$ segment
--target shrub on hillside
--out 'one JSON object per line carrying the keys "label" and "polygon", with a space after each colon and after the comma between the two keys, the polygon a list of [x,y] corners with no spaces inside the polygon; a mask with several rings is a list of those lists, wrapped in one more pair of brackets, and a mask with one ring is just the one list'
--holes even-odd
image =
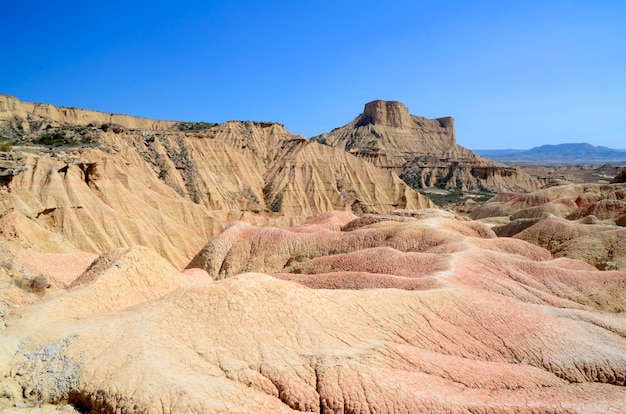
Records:
{"label": "shrub on hillside", "polygon": [[7,141],[0,141],[0,152],[11,152],[13,148],[11,143]]}

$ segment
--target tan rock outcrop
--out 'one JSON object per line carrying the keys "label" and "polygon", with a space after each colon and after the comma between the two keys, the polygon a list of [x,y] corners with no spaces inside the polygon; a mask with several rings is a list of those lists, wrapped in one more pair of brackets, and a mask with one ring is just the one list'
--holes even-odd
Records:
{"label": "tan rock outcrop", "polygon": [[399,102],[378,100],[366,104],[363,113],[364,122],[368,122],[388,126],[402,128],[411,128],[413,124],[408,108]]}
{"label": "tan rock outcrop", "polygon": [[342,148],[358,157],[366,160],[379,167],[391,170],[399,174],[402,179],[414,188],[443,187],[449,189],[457,189],[477,191],[527,191],[539,188],[540,181],[519,169],[482,158],[471,151],[457,144],[453,118],[449,117],[431,119],[410,115],[408,109],[402,103],[378,100],[366,104],[364,112],[347,125],[313,138],[316,141],[326,145]]}

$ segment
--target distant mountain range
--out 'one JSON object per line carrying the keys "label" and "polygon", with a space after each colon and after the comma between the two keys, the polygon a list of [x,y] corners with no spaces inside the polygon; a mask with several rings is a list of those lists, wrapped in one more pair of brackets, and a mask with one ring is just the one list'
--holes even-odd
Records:
{"label": "distant mountain range", "polygon": [[545,145],[533,148],[529,150],[511,149],[492,150],[488,149],[473,151],[481,156],[506,163],[533,164],[590,164],[611,162],[616,163],[626,163],[626,149],[613,149],[602,146],[596,146],[586,143],[567,143],[555,145]]}

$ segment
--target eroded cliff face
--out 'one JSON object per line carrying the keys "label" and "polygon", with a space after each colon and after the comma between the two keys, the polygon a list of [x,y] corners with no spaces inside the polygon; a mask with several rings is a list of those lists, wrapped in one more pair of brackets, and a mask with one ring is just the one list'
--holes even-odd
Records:
{"label": "eroded cliff face", "polygon": [[[81,126],[91,118],[59,117],[62,109],[52,108],[49,119],[31,105],[5,98],[3,106],[11,114],[0,126],[31,123],[36,115],[39,123],[28,132],[23,131],[16,141],[14,151],[0,156],[0,182],[6,189],[4,196],[11,207],[3,217],[4,233],[23,245],[45,251],[64,252],[78,250],[96,253],[138,244],[150,247],[180,268],[203,244],[234,218],[260,224],[291,225],[303,221],[305,216],[333,210],[361,213],[388,212],[394,209],[432,207],[430,200],[412,190],[392,172],[380,169],[337,148],[330,148],[291,134],[281,124],[265,122],[227,122],[220,125],[202,124],[198,130],[183,131],[175,124],[165,131],[166,122],[153,129],[118,126],[107,129]],[[78,110],[72,110],[74,114],[86,114]]]}
{"label": "eroded cliff face", "polygon": [[178,267],[200,246],[222,228],[221,217],[206,208],[178,195],[173,189],[161,181],[139,157],[121,148],[120,153],[109,154],[99,149],[88,149],[74,155],[62,154],[52,157],[44,155],[25,155],[25,169],[13,176],[0,197],[7,207],[0,219],[0,232],[4,239],[13,241],[25,248],[58,253],[80,251],[102,253],[118,247],[137,245],[149,246]]}
{"label": "eroded cliff face", "polygon": [[363,113],[347,125],[327,133],[314,137],[313,140],[329,146],[342,148],[354,155],[375,165],[398,173],[402,179],[415,189],[422,188],[436,187],[469,191],[527,191],[539,188],[540,182],[522,171],[480,157],[471,151],[457,144],[453,118],[449,117],[434,119],[428,119],[410,114],[408,108],[399,102],[377,100],[366,104]]}
{"label": "eroded cliff face", "polygon": [[416,208],[433,206],[430,200],[410,189],[394,173],[380,169],[339,149],[326,147],[289,133],[281,124],[231,121],[194,134],[169,133],[155,133],[147,138],[132,132],[123,134],[146,161],[150,163],[160,177],[180,194],[212,210],[231,209],[278,213],[294,216],[310,215],[333,210],[345,210],[357,212],[387,212],[397,208]]}
{"label": "eroded cliff face", "polygon": [[40,104],[20,101],[18,98],[8,95],[0,94],[0,121],[7,121],[15,118],[24,129],[30,129],[30,124],[45,123],[45,125],[64,124],[79,125],[98,124],[118,124],[128,128],[140,128],[156,130],[166,130],[177,123],[174,121],[164,121],[138,117],[121,114],[113,114],[84,109],[68,107],[58,107],[48,104]]}

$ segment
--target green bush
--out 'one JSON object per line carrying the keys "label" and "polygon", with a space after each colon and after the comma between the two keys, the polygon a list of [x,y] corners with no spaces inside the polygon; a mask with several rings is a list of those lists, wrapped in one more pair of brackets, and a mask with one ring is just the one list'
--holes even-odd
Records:
{"label": "green bush", "polygon": [[52,146],[56,146],[64,144],[66,140],[65,134],[59,131],[52,133],[46,133],[40,136],[40,138],[34,141],[37,144]]}
{"label": "green bush", "polygon": [[110,126],[108,123],[104,123],[106,124],[102,124],[101,127],[102,131],[107,132],[109,130]]}
{"label": "green bush", "polygon": [[277,195],[271,204],[270,203],[269,210],[272,212],[278,213],[280,212],[282,208],[283,195],[282,193]]}
{"label": "green bush", "polygon": [[452,190],[445,194],[422,192],[422,194],[428,197],[436,204],[441,207],[445,207],[449,204],[460,203],[470,198],[479,203],[482,203],[492,198],[495,195],[492,193],[485,193],[465,192],[458,190]]}
{"label": "green bush", "polygon": [[0,152],[11,152],[13,148],[10,142],[6,141],[0,141]]}

